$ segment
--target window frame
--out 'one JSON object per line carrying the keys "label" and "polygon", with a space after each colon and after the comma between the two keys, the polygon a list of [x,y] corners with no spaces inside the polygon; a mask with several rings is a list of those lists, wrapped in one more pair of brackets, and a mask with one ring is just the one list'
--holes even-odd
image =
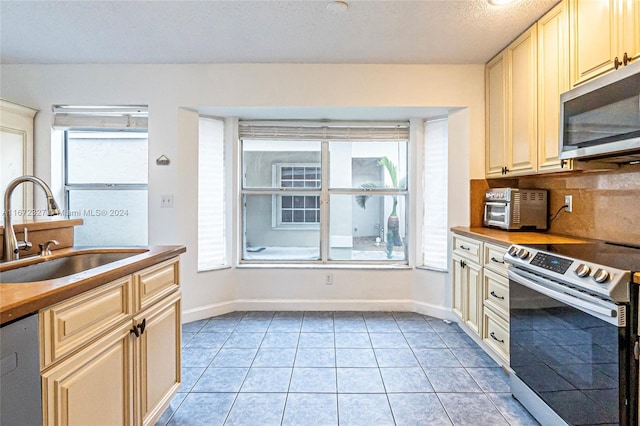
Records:
{"label": "window frame", "polygon": [[[320,218],[321,194],[314,195],[308,194],[274,194],[272,197],[272,228],[275,230],[283,230],[320,229]],[[282,197],[291,197],[301,196],[306,197],[310,196],[317,197],[318,206],[312,210],[317,210],[318,218],[318,222],[282,222]],[[274,188],[284,189],[285,193],[290,188],[282,186],[282,168],[289,167],[295,168],[297,167],[312,168],[316,168],[320,174],[318,181],[319,186],[310,188],[305,185],[303,189],[310,189],[319,190],[322,186],[322,163],[275,163],[272,167],[272,183]],[[294,191],[302,188],[291,187],[289,191]],[[306,208],[297,209],[293,206],[292,210],[301,210],[306,212]]]}
{"label": "window frame", "polygon": [[[118,135],[127,135],[129,136],[133,134],[146,135],[146,137],[140,137],[147,140],[147,153],[148,151],[148,140],[149,136],[148,131],[139,129],[133,130],[101,129],[79,129],[69,128],[63,130],[63,141],[64,183],[63,187],[64,195],[64,203],[67,217],[83,217],[85,212],[72,211],[71,206],[71,191],[127,191],[136,190],[145,191],[148,198],[148,176],[147,183],[102,183],[98,182],[90,183],[69,183],[69,171],[70,167],[69,152],[69,133],[93,135],[100,134],[105,135],[109,134]],[[148,207],[147,205],[146,220],[144,226],[148,228]],[[148,234],[147,239],[144,245],[148,245]]]}
{"label": "window frame", "polygon": [[[280,188],[275,185],[271,188],[259,187],[245,187],[245,177],[244,172],[239,175],[239,199],[240,203],[238,236],[239,246],[237,264],[241,266],[250,265],[315,265],[341,265],[355,267],[367,267],[376,266],[396,268],[407,268],[410,264],[412,247],[410,216],[411,218],[410,175],[412,164],[410,160],[411,138],[373,138],[369,140],[346,140],[330,138],[306,138],[299,139],[293,136],[287,138],[269,139],[262,137],[244,137],[239,133],[238,138],[238,147],[240,162],[240,170],[244,170],[244,162],[243,147],[244,141],[261,140],[270,140],[274,143],[313,140],[320,143],[321,165],[321,188],[314,190],[299,188]],[[245,258],[246,231],[247,227],[246,197],[253,195],[281,195],[285,193],[293,195],[315,195],[319,191],[320,196],[319,249],[320,257],[316,260],[273,260],[249,259]],[[330,241],[331,219],[329,213],[329,200],[332,195],[370,195],[375,196],[398,195],[404,198],[403,212],[399,215],[404,231],[404,258],[400,260],[396,259],[380,259],[370,260],[348,259],[343,260],[330,258]],[[406,182],[404,188],[368,188],[356,187],[352,188],[330,187],[329,164],[329,144],[342,142],[349,143],[369,143],[392,142],[406,144],[403,149],[405,158],[402,165],[406,168]],[[379,123],[371,122],[372,127]],[[410,123],[404,123],[408,129]]]}

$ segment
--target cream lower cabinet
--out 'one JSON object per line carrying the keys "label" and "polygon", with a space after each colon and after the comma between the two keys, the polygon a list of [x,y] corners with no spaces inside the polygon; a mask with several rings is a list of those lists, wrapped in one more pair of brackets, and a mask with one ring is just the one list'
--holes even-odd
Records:
{"label": "cream lower cabinet", "polygon": [[482,270],[480,257],[482,254],[482,242],[472,239],[454,234],[453,239],[452,267],[453,297],[453,311],[463,322],[467,327],[478,335],[480,335],[482,324]]}
{"label": "cream lower cabinet", "polygon": [[[178,259],[151,267],[92,290],[48,308],[40,312],[41,358],[41,374],[43,398],[43,425],[152,425],[162,413],[180,386],[180,326],[180,294],[178,281],[166,279],[171,276],[178,278]],[[147,280],[149,287],[157,290],[164,297],[157,297],[144,311],[133,307],[143,305],[134,295],[134,282],[141,282],[140,277],[152,277]],[[154,281],[153,276],[162,277],[162,282]]]}
{"label": "cream lower cabinet", "polygon": [[120,326],[115,330],[77,353],[55,364],[42,374],[43,408],[43,425],[133,425],[133,385],[132,376],[129,372],[133,366],[132,347],[132,340],[129,333],[130,327],[128,323]]}
{"label": "cream lower cabinet", "polygon": [[485,344],[497,354],[499,358],[509,365],[509,284],[507,276],[507,269],[503,257],[506,251],[506,247],[484,242],[483,295],[483,318],[482,339]]}
{"label": "cream lower cabinet", "polygon": [[509,291],[506,264],[503,259],[506,247],[464,236],[454,234],[452,246],[452,282],[453,286],[452,309],[455,315],[462,320],[463,328],[469,334],[473,333],[483,343],[482,347],[493,355],[496,360],[509,364]]}
{"label": "cream lower cabinet", "polygon": [[179,387],[181,379],[180,338],[181,329],[180,314],[180,295],[178,291],[137,316],[133,323],[138,324],[145,323],[144,331],[136,341],[134,348],[136,393],[138,399],[135,405],[137,409],[136,418],[136,424],[152,424],[162,413]]}
{"label": "cream lower cabinet", "polygon": [[480,336],[482,315],[481,295],[482,293],[481,270],[480,266],[461,257],[455,255],[452,256],[453,268],[454,304],[454,313],[460,317],[469,328]]}

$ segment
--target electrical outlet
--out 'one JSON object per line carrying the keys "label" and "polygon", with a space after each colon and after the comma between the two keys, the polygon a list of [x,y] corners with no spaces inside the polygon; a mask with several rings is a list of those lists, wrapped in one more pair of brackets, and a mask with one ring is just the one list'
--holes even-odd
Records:
{"label": "electrical outlet", "polygon": [[172,208],[173,206],[173,194],[163,194],[165,195],[161,195],[161,203],[160,207],[163,208]]}
{"label": "electrical outlet", "polygon": [[572,195],[565,195],[564,198],[564,203],[566,207],[564,208],[565,212],[572,212]]}
{"label": "electrical outlet", "polygon": [[330,272],[325,274],[325,284],[328,285],[332,285],[333,283],[333,273]]}

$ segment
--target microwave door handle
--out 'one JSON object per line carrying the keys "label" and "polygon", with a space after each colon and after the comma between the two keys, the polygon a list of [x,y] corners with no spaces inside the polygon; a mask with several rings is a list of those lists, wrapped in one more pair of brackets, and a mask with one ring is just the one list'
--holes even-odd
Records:
{"label": "microwave door handle", "polygon": [[485,209],[486,207],[487,206],[506,206],[506,203],[500,202],[485,202]]}
{"label": "microwave door handle", "polygon": [[613,325],[618,326],[617,315],[617,311],[607,308],[595,305],[564,293],[559,292],[541,285],[519,273],[515,272],[510,269],[508,272],[509,279],[530,289],[540,293],[565,304],[601,319]]}

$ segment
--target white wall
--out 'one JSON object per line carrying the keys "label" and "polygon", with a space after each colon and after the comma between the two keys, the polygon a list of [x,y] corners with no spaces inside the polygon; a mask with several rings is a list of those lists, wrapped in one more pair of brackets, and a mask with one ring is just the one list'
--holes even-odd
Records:
{"label": "white wall", "polygon": [[[484,176],[484,65],[357,65],[227,64],[220,65],[0,65],[0,97],[39,108],[35,123],[35,174],[48,180],[59,178],[56,166],[52,167],[51,130],[52,104],[98,105],[149,104],[149,244],[182,244],[187,246],[182,268],[185,320],[191,320],[233,309],[266,308],[331,309],[415,309],[445,317],[450,303],[448,275],[421,270],[334,270],[334,286],[322,285],[325,269],[228,269],[196,274],[197,220],[197,112],[212,107],[240,111],[245,107],[277,108],[320,107],[351,108],[385,108],[391,116],[394,110],[410,107],[466,107],[451,117],[449,134],[452,145],[450,164],[450,225],[468,225],[468,179]],[[159,208],[160,194],[175,193],[173,209]],[[227,203],[230,228],[235,234],[238,227],[231,203]],[[171,166],[155,166],[155,159],[163,154],[171,159]],[[228,161],[237,168],[237,155],[232,152]],[[236,181],[229,186],[237,190]]]}

